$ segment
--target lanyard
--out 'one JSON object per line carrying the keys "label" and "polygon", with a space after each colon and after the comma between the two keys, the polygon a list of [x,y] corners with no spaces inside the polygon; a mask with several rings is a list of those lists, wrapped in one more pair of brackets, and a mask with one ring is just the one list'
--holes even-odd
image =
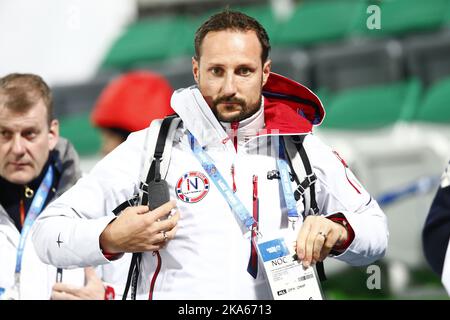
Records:
{"label": "lanyard", "polygon": [[228,203],[241,225],[245,227],[244,231],[252,230],[255,221],[241,201],[232,190],[215,165],[212,159],[199,144],[195,137],[189,132],[191,148],[198,161],[199,161],[203,168],[219,190],[224,198]]}
{"label": "lanyard", "polygon": [[295,223],[298,221],[299,217],[296,206],[296,200],[295,200],[290,179],[289,168],[286,160],[284,143],[282,137],[275,137],[275,147],[279,146],[278,147],[279,153],[279,157],[277,157],[277,166],[280,173],[280,178],[284,197],[287,209],[288,220],[291,225],[293,230],[295,227]]}
{"label": "lanyard", "polygon": [[43,180],[40,185],[32,202],[25,220],[20,236],[19,243],[17,251],[15,273],[16,282],[18,282],[19,275],[21,270],[21,266],[23,253],[26,239],[28,235],[32,225],[41,212],[51,187],[53,179],[53,169],[50,164]]}

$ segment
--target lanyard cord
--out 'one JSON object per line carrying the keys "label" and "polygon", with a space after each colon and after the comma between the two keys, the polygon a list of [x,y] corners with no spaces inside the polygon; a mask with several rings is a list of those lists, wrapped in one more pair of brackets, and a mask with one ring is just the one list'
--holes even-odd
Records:
{"label": "lanyard cord", "polygon": [[[247,230],[251,230],[252,226],[255,222],[253,218],[237,196],[232,192],[227,183],[214,164],[211,158],[198,143],[194,136],[189,132],[191,148],[199,162],[218,188],[234,212],[238,217],[240,222],[245,226]],[[283,193],[287,208],[288,220],[293,228],[295,228],[295,224],[299,219],[299,215],[297,211],[294,195],[291,184],[288,165],[286,159],[284,142],[281,136],[279,137],[275,137],[275,146],[279,153],[277,159],[277,165],[280,175]]]}
{"label": "lanyard cord", "polygon": [[253,225],[255,222],[254,218],[250,214],[241,201],[234,193],[215,165],[212,159],[198,143],[194,136],[189,132],[191,148],[194,154],[208,175],[212,180],[225,199],[228,203],[243,229],[244,233],[253,229]]}
{"label": "lanyard cord", "polygon": [[292,228],[295,229],[295,224],[299,219],[299,215],[296,206],[296,202],[290,179],[289,168],[288,164],[286,160],[286,156],[284,142],[282,137],[275,137],[275,146],[278,146],[279,156],[277,159],[277,166],[280,173],[280,180],[282,187],[283,194],[287,209],[288,220]]}
{"label": "lanyard cord", "polygon": [[26,216],[21,232],[17,251],[15,273],[16,281],[17,283],[21,270],[21,266],[25,242],[29,234],[32,225],[41,212],[47,197],[50,191],[53,180],[53,168],[50,164],[43,180],[40,185],[32,202],[27,215]]}

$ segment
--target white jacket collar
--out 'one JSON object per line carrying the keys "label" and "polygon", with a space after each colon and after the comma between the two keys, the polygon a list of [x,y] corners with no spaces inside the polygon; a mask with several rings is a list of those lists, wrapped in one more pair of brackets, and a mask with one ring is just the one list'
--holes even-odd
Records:
{"label": "white jacket collar", "polygon": [[[264,109],[264,97],[262,97],[261,107],[257,112],[250,117],[243,120],[239,122],[238,132],[238,136],[239,140],[248,139],[253,137],[257,135],[265,126]],[[220,122],[224,129],[228,134],[230,136],[234,135],[231,128],[231,123],[227,122]]]}
{"label": "white jacket collar", "polygon": [[211,109],[200,92],[197,86],[192,86],[188,88],[176,90],[172,96],[171,101],[171,106],[174,110],[182,119],[184,127],[192,133],[201,146],[207,146],[214,147],[221,146],[232,151],[234,149],[233,145],[224,129],[213,113]]}

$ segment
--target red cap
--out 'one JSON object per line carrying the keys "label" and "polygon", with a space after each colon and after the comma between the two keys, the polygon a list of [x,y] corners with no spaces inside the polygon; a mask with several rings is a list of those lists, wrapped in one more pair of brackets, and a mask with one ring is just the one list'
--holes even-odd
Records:
{"label": "red cap", "polygon": [[122,75],[110,82],[107,87],[103,90],[94,107],[91,116],[92,123],[97,127],[122,129],[131,132],[143,129],[149,126],[152,120],[162,118],[174,112],[170,105],[170,99],[173,92],[172,88],[166,79],[160,75],[147,71],[133,71]]}

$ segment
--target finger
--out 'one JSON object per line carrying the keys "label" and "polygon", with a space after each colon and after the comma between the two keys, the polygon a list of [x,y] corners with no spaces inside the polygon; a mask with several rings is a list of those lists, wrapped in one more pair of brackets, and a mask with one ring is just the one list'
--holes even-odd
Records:
{"label": "finger", "polygon": [[74,289],[72,286],[66,283],[59,282],[54,284],[52,290],[60,292],[67,291]]}
{"label": "finger", "polygon": [[305,268],[309,267],[312,264],[313,254],[314,243],[318,230],[317,226],[311,226],[311,229],[310,229],[305,242],[304,251],[304,257],[302,261]]}
{"label": "finger", "polygon": [[311,226],[311,221],[310,217],[307,217],[304,222],[301,228],[297,237],[296,248],[296,252],[299,260],[303,260],[305,256],[305,245]]}
{"label": "finger", "polygon": [[63,291],[61,292],[53,291],[50,298],[52,300],[81,300],[80,298],[74,295]]}
{"label": "finger", "polygon": [[330,232],[328,236],[326,241],[322,248],[322,249],[320,257],[318,261],[323,261],[329,254],[331,250],[336,243],[339,237],[339,234]]}
{"label": "finger", "polygon": [[329,230],[329,229],[322,225],[322,229],[319,228],[319,231],[317,231],[313,245],[312,264],[316,263],[320,259],[324,244],[328,240]]}
{"label": "finger", "polygon": [[[154,240],[146,247],[146,251],[153,251],[158,250],[164,247],[168,241],[173,239],[178,229],[178,227],[176,226],[169,231],[165,231],[166,237],[164,237],[164,232],[161,232],[155,235]],[[155,247],[159,247],[156,250]]]}
{"label": "finger", "polygon": [[304,267],[306,268],[310,266],[312,262],[312,257],[314,245],[315,235],[318,231],[319,227],[318,225],[318,221],[317,217],[311,216],[304,220],[308,222],[308,230],[306,234],[304,235],[303,246],[303,259],[301,259]]}
{"label": "finger", "polygon": [[158,222],[154,222],[155,224],[156,229],[155,229],[157,232],[168,231],[172,230],[177,224],[177,223],[179,219],[179,213],[178,211],[169,219],[162,220]]}
{"label": "finger", "polygon": [[152,211],[149,212],[151,213],[150,215],[154,221],[161,219],[170,214],[172,209],[176,208],[176,201],[174,200],[170,200],[172,201],[167,202],[161,206],[157,208]]}
{"label": "finger", "polygon": [[93,267],[87,267],[84,269],[85,275],[85,282],[86,284],[90,282],[91,281],[99,279],[95,270]]}
{"label": "finger", "polygon": [[[166,242],[173,239],[175,236],[176,232],[178,229],[178,227],[176,226],[169,231],[161,232],[161,238],[162,238],[161,242]],[[164,236],[164,232],[166,236],[165,238]]]}
{"label": "finger", "polygon": [[170,230],[166,232],[167,238],[168,236],[168,240],[171,240],[175,238],[176,233],[178,229],[178,226],[176,226]]}
{"label": "finger", "polygon": [[158,242],[160,243],[156,243],[151,245],[147,247],[145,251],[149,251],[150,252],[154,251],[158,251],[164,248],[165,244],[165,242]]}
{"label": "finger", "polygon": [[62,292],[63,292],[67,294],[71,294],[77,296],[78,296],[79,288],[75,286],[65,283],[55,283],[55,284],[53,287],[53,291],[61,293]]}
{"label": "finger", "polygon": [[329,226],[327,225],[327,221],[325,221],[320,217],[313,217],[311,224],[310,232],[306,241],[305,248],[305,257],[303,265],[307,267],[316,262],[316,261],[320,256],[320,251],[322,247],[325,240],[323,236],[319,235],[319,231],[327,234],[329,230]]}
{"label": "finger", "polygon": [[150,211],[149,207],[147,206],[142,205],[138,206],[134,206],[126,208],[123,212],[129,212],[137,214],[144,214]]}

